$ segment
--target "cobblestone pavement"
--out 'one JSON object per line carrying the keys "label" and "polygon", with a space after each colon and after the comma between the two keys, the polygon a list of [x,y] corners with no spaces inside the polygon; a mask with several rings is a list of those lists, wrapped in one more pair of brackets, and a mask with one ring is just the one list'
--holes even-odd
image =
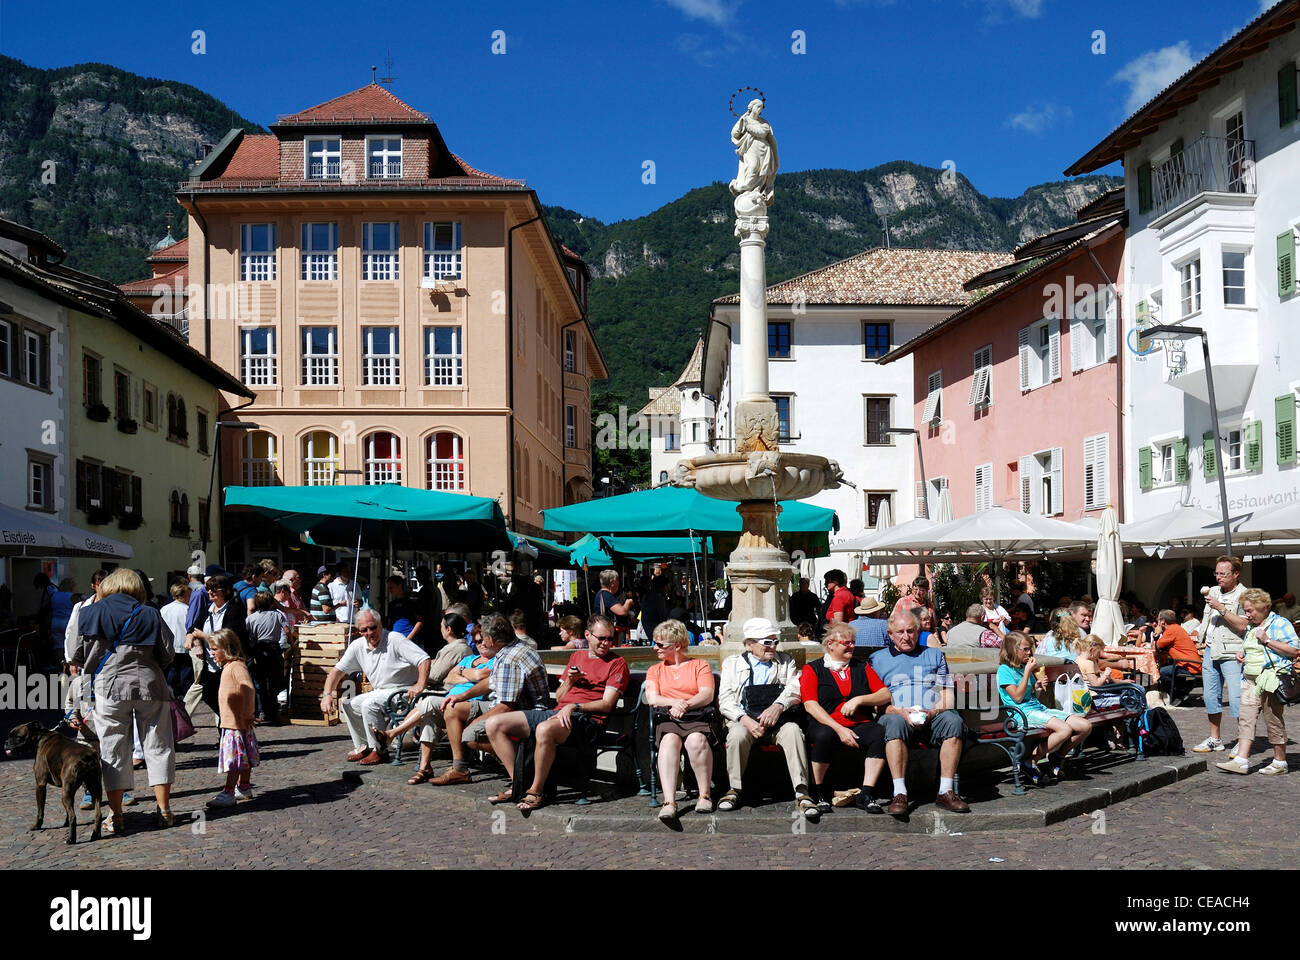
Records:
{"label": "cobblestone pavement", "polygon": [[[1214,770],[1105,809],[1105,820],[1081,817],[1046,828],[939,836],[874,833],[817,836],[815,825],[789,837],[661,833],[563,833],[535,830],[512,810],[499,818],[435,800],[430,787],[411,788],[410,794],[342,781],[329,772],[350,745],[341,728],[291,726],[260,729],[263,765],[255,771],[256,799],[235,809],[193,819],[219,786],[214,754],[215,730],[201,724],[196,740],[182,746],[173,798],[177,826],[163,831],[150,826],[155,803],[139,775],[141,804],[126,811],[129,836],[65,847],[58,798],[51,788],[45,830],[29,833],[34,812],[30,758],[0,763],[0,868],[197,867],[523,868],[625,867],[674,868],[958,868],[1069,867],[1222,869],[1273,866],[1296,860],[1300,842],[1291,826],[1300,782],[1300,750],[1290,753],[1294,773],[1285,777],[1233,776]],[[1203,709],[1185,708],[1172,710],[1188,748],[1208,732]],[[1268,752],[1261,738],[1253,751],[1256,768]],[[82,812],[78,837],[88,837],[90,813]]]}

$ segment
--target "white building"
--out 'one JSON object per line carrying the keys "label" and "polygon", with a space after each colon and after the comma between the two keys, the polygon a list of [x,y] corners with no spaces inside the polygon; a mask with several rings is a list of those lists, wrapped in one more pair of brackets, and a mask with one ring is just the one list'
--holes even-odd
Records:
{"label": "white building", "polygon": [[[1300,381],[1300,299],[1295,278],[1300,232],[1300,118],[1296,68],[1300,65],[1300,3],[1292,0],[1272,7],[1164,90],[1065,172],[1075,176],[1123,160],[1130,231],[1126,241],[1124,385],[1124,436],[1121,469],[1126,520],[1143,521],[1185,503],[1219,511],[1218,470],[1223,470],[1230,515],[1237,516],[1300,499],[1295,432]],[[1138,338],[1139,329],[1158,323],[1203,328],[1207,333],[1224,463],[1217,463],[1201,341],[1198,337],[1151,343]],[[1184,590],[1186,572],[1182,562],[1137,562],[1136,592],[1161,604]],[[1256,557],[1247,568],[1244,581],[1276,594],[1300,585],[1300,561]]]}
{"label": "white building", "polygon": [[[29,510],[66,523],[69,518],[69,457],[67,383],[68,307],[72,296],[61,302],[45,293],[24,267],[63,259],[63,250],[42,233],[6,220],[0,220],[0,410],[0,455],[7,467],[0,471],[0,503],[12,508]],[[0,560],[0,581],[9,584],[15,595],[16,612],[31,612],[31,577],[42,568],[41,562],[32,560]],[[55,563],[47,571],[57,579],[63,573]]]}
{"label": "white building", "polygon": [[[910,358],[883,367],[875,361],[965,306],[974,296],[962,289],[966,279],[1010,262],[1008,253],[876,248],[767,288],[769,381],[781,420],[781,449],[818,454],[838,461],[851,485],[821,492],[809,502],[838,511],[841,537],[855,536],[875,524],[880,503],[888,502],[895,523],[918,516],[917,444],[913,436],[888,433],[892,427],[913,428],[913,372]],[[732,449],[735,400],[744,393],[739,352],[739,296],[714,300],[704,345],[703,394],[717,399],[713,447],[722,453]],[[845,569],[850,579],[861,575],[861,566],[840,553],[814,562],[815,577],[836,566]]]}
{"label": "white building", "polygon": [[647,420],[650,437],[651,465],[650,486],[658,486],[668,483],[679,460],[709,453],[714,424],[714,406],[712,398],[704,394],[702,384],[703,339],[696,344],[688,363],[671,386],[648,388],[650,400],[637,414]]}

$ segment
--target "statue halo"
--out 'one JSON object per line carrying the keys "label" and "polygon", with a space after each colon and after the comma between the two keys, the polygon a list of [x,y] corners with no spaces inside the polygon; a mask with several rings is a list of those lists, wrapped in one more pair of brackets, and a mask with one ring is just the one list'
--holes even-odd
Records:
{"label": "statue halo", "polygon": [[742,116],[734,110],[735,99],[746,91],[754,91],[766,106],[766,98],[764,93],[756,87],[752,86],[744,86],[733,93],[729,101],[729,111],[733,116],[738,117]]}

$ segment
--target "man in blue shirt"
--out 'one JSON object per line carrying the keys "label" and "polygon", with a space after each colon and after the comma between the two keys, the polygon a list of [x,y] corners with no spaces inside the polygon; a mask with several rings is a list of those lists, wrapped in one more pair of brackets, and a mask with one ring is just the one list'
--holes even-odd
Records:
{"label": "man in blue shirt", "polygon": [[850,624],[856,632],[856,646],[881,647],[888,645],[888,628],[886,622],[880,615],[887,609],[877,598],[869,598],[854,609],[856,617]]}
{"label": "man in blue shirt", "polygon": [[971,809],[955,792],[954,781],[962,749],[964,726],[955,709],[955,695],[945,656],[939,648],[919,646],[919,619],[909,611],[898,611],[889,620],[890,646],[877,651],[869,658],[872,668],[891,692],[892,702],[878,720],[885,729],[887,760],[893,780],[894,797],[887,810],[893,817],[906,817],[910,807],[905,780],[909,745],[923,741],[940,750],[940,781],[936,804],[952,813],[966,813]]}

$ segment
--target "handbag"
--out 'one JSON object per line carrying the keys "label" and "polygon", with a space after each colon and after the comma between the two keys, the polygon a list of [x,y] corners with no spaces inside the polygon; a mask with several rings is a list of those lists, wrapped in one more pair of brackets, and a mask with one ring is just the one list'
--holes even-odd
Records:
{"label": "handbag", "polygon": [[1273,658],[1277,655],[1267,645],[1262,645],[1268,665],[1275,670],[1278,681],[1278,686],[1275,692],[1281,702],[1286,705],[1292,705],[1300,702],[1300,677],[1294,669],[1294,663],[1285,663],[1281,667],[1275,666]]}
{"label": "handbag", "polygon": [[1079,715],[1085,715],[1092,709],[1093,700],[1091,691],[1083,677],[1078,674],[1070,675],[1062,675],[1055,680],[1055,693],[1057,709]]}
{"label": "handbag", "polygon": [[195,731],[192,721],[182,702],[173,699],[169,702],[173,731],[173,741],[178,743],[193,736]]}

